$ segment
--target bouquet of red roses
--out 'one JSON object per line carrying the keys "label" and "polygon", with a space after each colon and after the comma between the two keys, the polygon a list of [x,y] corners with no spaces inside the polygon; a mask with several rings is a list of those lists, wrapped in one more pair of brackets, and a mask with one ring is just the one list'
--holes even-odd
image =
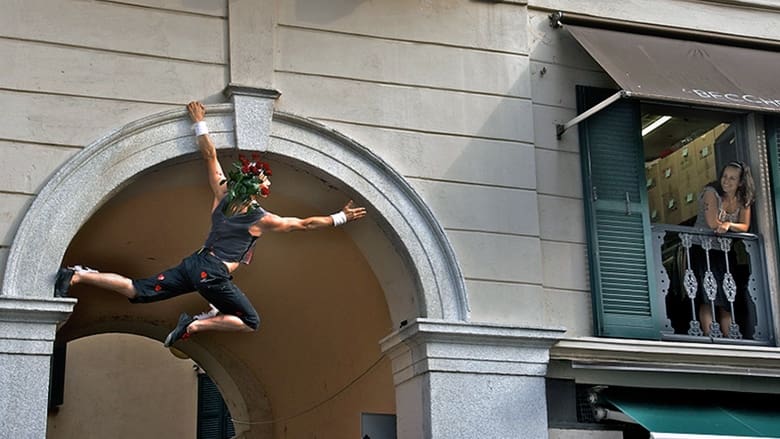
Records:
{"label": "bouquet of red roses", "polygon": [[225,208],[225,213],[240,211],[243,206],[248,205],[249,210],[255,209],[258,206],[254,202],[257,195],[264,197],[268,195],[270,191],[266,182],[267,177],[272,175],[271,169],[268,163],[260,160],[260,155],[253,152],[251,161],[244,154],[239,154],[239,160],[232,164],[233,169],[229,171],[227,179],[223,180],[220,184],[227,184],[227,202]]}

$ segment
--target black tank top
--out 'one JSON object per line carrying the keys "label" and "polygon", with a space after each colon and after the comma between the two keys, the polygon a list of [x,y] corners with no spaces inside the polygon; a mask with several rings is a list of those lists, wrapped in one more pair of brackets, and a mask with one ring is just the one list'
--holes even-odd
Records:
{"label": "black tank top", "polygon": [[212,224],[210,232],[203,246],[220,259],[227,262],[240,262],[246,264],[250,264],[257,237],[251,235],[248,230],[250,226],[261,218],[267,212],[259,206],[252,211],[227,217],[223,211],[228,199],[224,196],[212,213]]}

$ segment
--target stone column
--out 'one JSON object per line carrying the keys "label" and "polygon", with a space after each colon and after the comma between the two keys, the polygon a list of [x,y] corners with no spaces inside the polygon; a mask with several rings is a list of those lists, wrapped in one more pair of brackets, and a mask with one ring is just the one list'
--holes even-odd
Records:
{"label": "stone column", "polygon": [[548,433],[545,382],[550,347],[565,333],[563,329],[507,327],[426,319],[417,319],[381,341],[382,350],[391,358],[396,392],[396,406],[399,438],[408,439],[547,438]]}
{"label": "stone column", "polygon": [[0,438],[45,438],[46,434],[50,365],[50,360],[58,323],[67,319],[76,303],[75,299],[12,297],[0,295],[0,396],[0,418]]}

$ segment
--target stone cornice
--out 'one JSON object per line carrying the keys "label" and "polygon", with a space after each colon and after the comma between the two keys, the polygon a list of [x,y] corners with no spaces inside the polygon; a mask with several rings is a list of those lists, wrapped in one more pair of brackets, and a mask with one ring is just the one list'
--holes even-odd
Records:
{"label": "stone cornice", "polygon": [[282,95],[278,90],[272,89],[259,88],[232,83],[229,83],[223,91],[223,95],[229,99],[235,95],[240,95],[265,98],[273,99],[277,99]]}
{"label": "stone cornice", "polygon": [[71,298],[45,298],[23,297],[0,295],[0,354],[50,355],[51,353],[58,323],[67,319],[78,300]]}
{"label": "stone cornice", "polygon": [[380,341],[383,350],[404,341],[423,338],[427,341],[456,342],[466,342],[483,345],[519,345],[549,348],[561,338],[566,329],[557,327],[553,328],[527,327],[506,326],[482,323],[476,323],[435,319],[419,318],[409,323]]}
{"label": "stone cornice", "polygon": [[770,377],[780,377],[780,349],[774,347],[743,345],[667,342],[640,340],[585,337],[574,339],[563,339],[550,349],[550,359],[571,361],[572,368],[579,368],[644,372],[665,372],[730,375],[744,375]]}
{"label": "stone cornice", "polygon": [[391,360],[396,384],[403,382],[425,373],[442,372],[534,376],[545,376],[549,349],[563,334],[563,328],[534,328],[514,327],[428,319],[417,319],[380,341],[381,348]]}
{"label": "stone cornice", "polygon": [[19,297],[0,295],[0,322],[52,323],[57,323],[65,319],[69,316],[77,302],[76,298],[53,298]]}

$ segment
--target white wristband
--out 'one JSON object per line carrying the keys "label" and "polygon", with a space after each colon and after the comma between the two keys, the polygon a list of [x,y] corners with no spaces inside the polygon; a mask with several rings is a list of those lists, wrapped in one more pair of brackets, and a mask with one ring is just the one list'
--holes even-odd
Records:
{"label": "white wristband", "polygon": [[195,131],[195,135],[198,136],[209,134],[209,131],[207,125],[205,121],[200,121],[194,124],[193,125],[193,130]]}
{"label": "white wristband", "polygon": [[330,215],[333,221],[334,228],[335,227],[337,227],[346,223],[347,219],[346,214],[342,211],[337,212],[337,213]]}

